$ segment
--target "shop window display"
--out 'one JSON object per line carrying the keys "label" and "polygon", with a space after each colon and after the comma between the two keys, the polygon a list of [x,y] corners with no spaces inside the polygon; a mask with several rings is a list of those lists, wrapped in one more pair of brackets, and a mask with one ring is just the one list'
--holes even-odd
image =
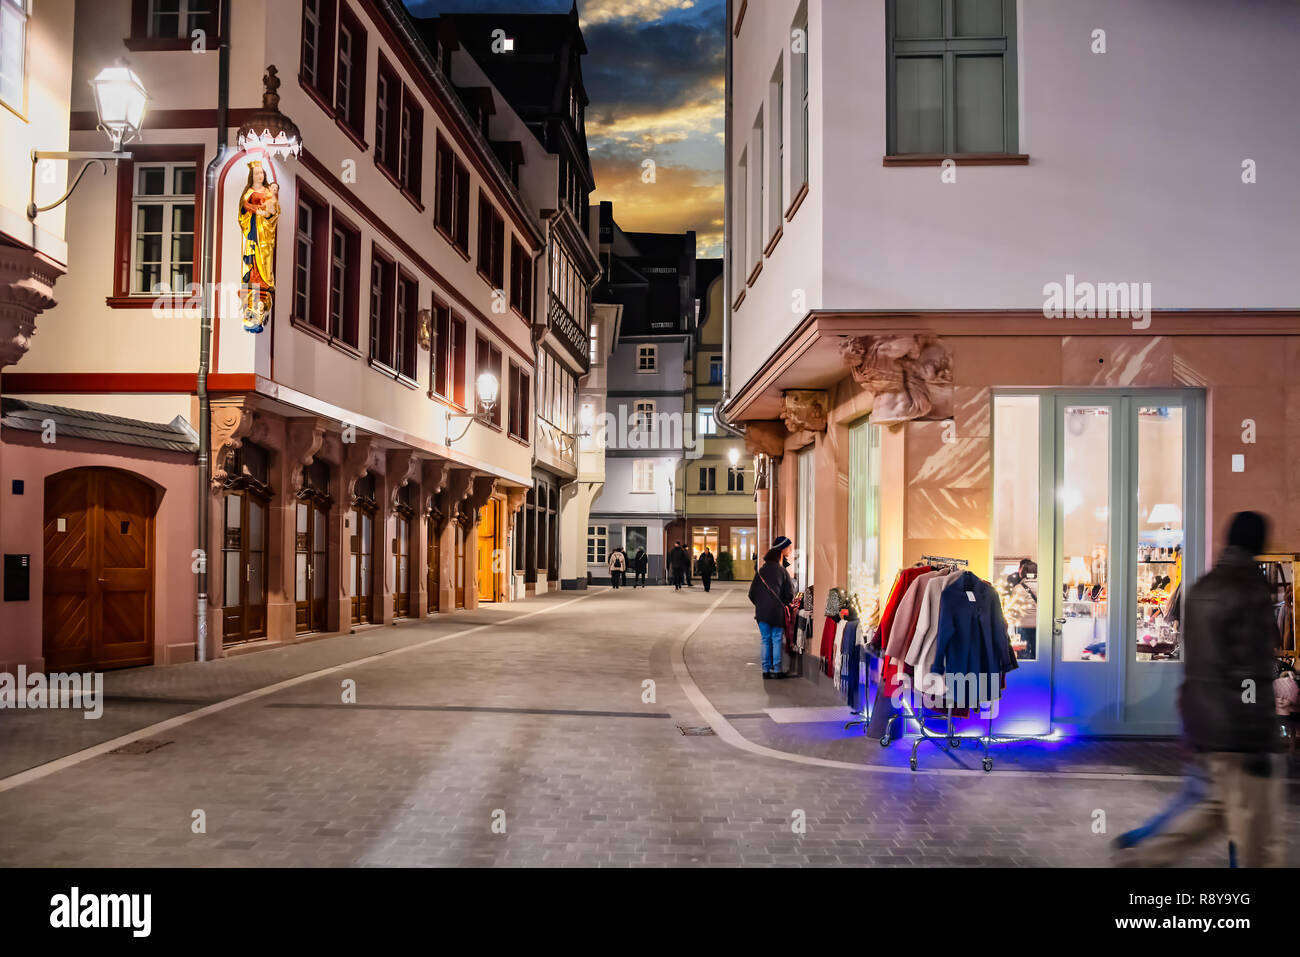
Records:
{"label": "shop window display", "polygon": [[1179,626],[1180,620],[1185,534],[1183,516],[1184,409],[1177,407],[1143,406],[1138,411],[1138,525],[1136,590],[1137,598],[1137,626],[1135,652],[1137,661],[1178,661],[1181,655]]}
{"label": "shop window display", "polygon": [[1030,661],[1038,658],[1037,632],[1039,587],[1038,577],[1040,452],[1040,398],[1035,395],[999,395],[994,398],[994,563],[996,587],[1001,600],[1013,651],[1017,660]]}
{"label": "shop window display", "polygon": [[1111,408],[1107,406],[1067,406],[1064,411],[1064,480],[1059,494],[1063,547],[1060,574],[1062,593],[1062,660],[1069,662],[1102,662],[1108,658],[1108,577],[1109,573]]}

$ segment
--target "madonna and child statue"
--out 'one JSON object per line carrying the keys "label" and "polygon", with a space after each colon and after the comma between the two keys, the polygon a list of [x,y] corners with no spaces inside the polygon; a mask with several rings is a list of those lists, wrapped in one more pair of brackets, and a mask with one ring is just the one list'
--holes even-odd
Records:
{"label": "madonna and child statue", "polygon": [[252,333],[261,333],[271,316],[274,288],[274,266],[277,224],[280,214],[279,185],[268,182],[262,159],[254,159],[248,163],[249,172],[247,183],[239,198],[238,217],[242,239],[242,274],[240,296],[243,307],[242,317],[245,330]]}

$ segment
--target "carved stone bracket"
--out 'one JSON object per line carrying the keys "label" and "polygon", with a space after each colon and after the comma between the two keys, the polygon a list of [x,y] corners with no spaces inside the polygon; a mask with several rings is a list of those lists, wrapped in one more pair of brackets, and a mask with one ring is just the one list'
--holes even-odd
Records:
{"label": "carved stone bracket", "polygon": [[372,435],[358,434],[355,441],[344,446],[343,463],[343,481],[344,503],[350,504],[355,494],[356,482],[368,472],[375,440]]}
{"label": "carved stone bracket", "polygon": [[803,431],[825,432],[829,410],[829,395],[823,390],[789,390],[783,393],[784,408],[780,414],[787,428],[792,433]]}
{"label": "carved stone bracket", "polygon": [[230,477],[228,469],[230,457],[234,451],[240,448],[253,429],[255,418],[254,412],[240,401],[212,404],[210,424],[211,460],[211,489],[214,494],[221,490]]}
{"label": "carved stone bracket", "polygon": [[289,491],[291,496],[295,496],[302,490],[304,479],[304,469],[312,464],[325,438],[326,425],[324,421],[314,418],[290,419],[287,430],[286,447],[290,470],[289,481]]}
{"label": "carved stone bracket", "polygon": [[425,514],[436,515],[439,505],[439,498],[449,474],[450,466],[446,460],[423,460],[422,465],[422,506]]}
{"label": "carved stone bracket", "polygon": [[462,503],[466,527],[477,525],[480,517],[480,511],[494,493],[498,479],[493,476],[476,476],[473,482],[470,493]]}
{"label": "carved stone bracket", "polygon": [[55,306],[53,287],[63,271],[33,251],[0,243],[0,368],[16,364],[29,349],[37,318],[40,313]]}
{"label": "carved stone bracket", "polygon": [[873,396],[872,422],[884,425],[896,425],[915,420],[941,420],[953,416],[951,351],[940,339],[927,335],[846,337],[841,345],[841,354],[855,381]]}
{"label": "carved stone bracket", "polygon": [[420,474],[420,461],[412,449],[400,449],[387,452],[386,475],[386,487],[390,506],[396,506],[398,492],[411,480]]}
{"label": "carved stone bracket", "polygon": [[439,510],[441,514],[441,524],[437,527],[440,532],[446,521],[454,519],[459,523],[463,524],[462,502],[473,492],[473,481],[475,474],[473,469],[456,467],[451,469],[440,498]]}
{"label": "carved stone bracket", "polygon": [[506,509],[507,515],[514,516],[523,506],[526,500],[528,489],[520,487],[518,488],[511,488],[507,490]]}
{"label": "carved stone bracket", "polygon": [[747,422],[745,428],[745,442],[747,451],[752,455],[765,455],[771,458],[781,458],[784,454],[784,448],[787,431],[783,424],[775,420],[757,420]]}

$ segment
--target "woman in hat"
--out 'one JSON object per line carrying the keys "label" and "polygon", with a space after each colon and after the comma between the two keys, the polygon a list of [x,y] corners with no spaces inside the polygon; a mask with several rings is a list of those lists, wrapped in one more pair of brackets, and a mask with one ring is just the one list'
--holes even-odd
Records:
{"label": "woman in hat", "polygon": [[793,583],[786,569],[786,557],[792,549],[792,541],[782,535],[774,541],[772,547],[764,556],[763,563],[755,575],[749,590],[749,598],[754,607],[761,640],[761,661],[764,678],[785,678],[782,654],[782,646],[785,629],[787,610],[794,599]]}

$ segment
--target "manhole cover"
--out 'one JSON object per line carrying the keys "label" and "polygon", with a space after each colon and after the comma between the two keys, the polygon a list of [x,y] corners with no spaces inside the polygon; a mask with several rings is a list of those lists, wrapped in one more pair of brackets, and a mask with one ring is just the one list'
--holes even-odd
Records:
{"label": "manhole cover", "polygon": [[155,739],[146,739],[127,743],[110,751],[109,754],[117,754],[138,755],[150,753],[171,743],[170,741]]}
{"label": "manhole cover", "polygon": [[679,730],[683,736],[709,736],[717,734],[711,727],[705,726],[692,727],[688,726],[678,726]]}

